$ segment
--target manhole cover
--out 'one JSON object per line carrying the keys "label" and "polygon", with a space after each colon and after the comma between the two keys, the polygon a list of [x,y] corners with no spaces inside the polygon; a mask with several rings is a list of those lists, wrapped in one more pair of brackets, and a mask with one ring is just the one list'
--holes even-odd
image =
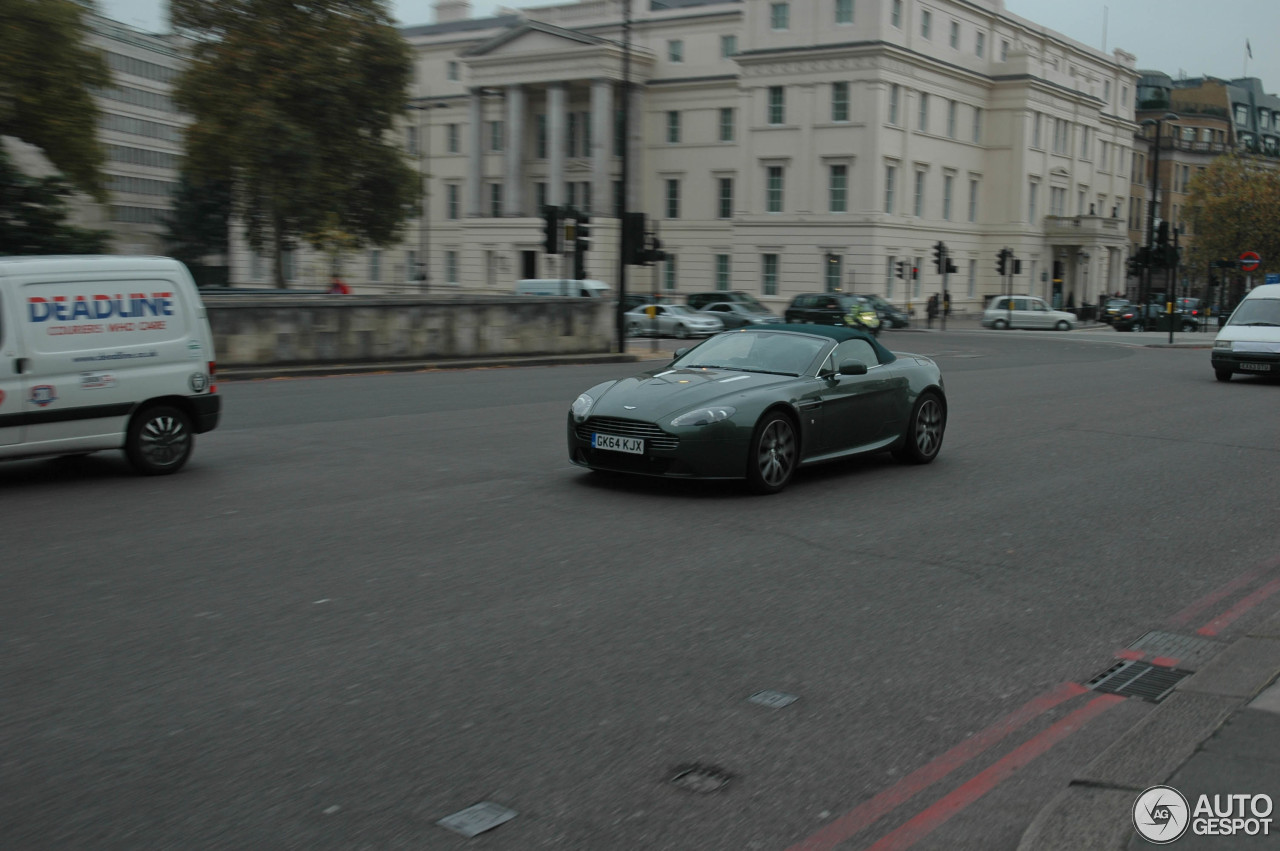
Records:
{"label": "manhole cover", "polygon": [[732,775],[726,771],[717,767],[699,764],[682,765],[674,769],[671,781],[674,785],[687,791],[699,793],[708,793],[720,790],[732,780]]}
{"label": "manhole cover", "polygon": [[1194,673],[1190,671],[1160,667],[1141,661],[1125,661],[1117,664],[1100,674],[1088,683],[1089,688],[1098,692],[1115,694],[1125,697],[1137,697],[1156,703],[1162,701],[1180,681]]}
{"label": "manhole cover", "polygon": [[491,829],[512,819],[518,814],[514,811],[498,804],[488,801],[479,803],[439,820],[438,825],[466,837],[470,838]]}
{"label": "manhole cover", "polygon": [[775,709],[782,708],[791,704],[798,700],[798,696],[774,690],[764,690],[751,695],[747,701]]}

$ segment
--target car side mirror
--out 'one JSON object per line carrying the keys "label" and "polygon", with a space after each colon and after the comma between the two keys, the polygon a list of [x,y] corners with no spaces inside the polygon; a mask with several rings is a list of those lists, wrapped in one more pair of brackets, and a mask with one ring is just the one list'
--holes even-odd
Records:
{"label": "car side mirror", "polygon": [[690,347],[683,347],[675,350],[673,354],[673,360],[682,357],[690,351]]}
{"label": "car side mirror", "polygon": [[840,362],[839,375],[865,375],[868,371],[867,365],[863,362],[851,359]]}

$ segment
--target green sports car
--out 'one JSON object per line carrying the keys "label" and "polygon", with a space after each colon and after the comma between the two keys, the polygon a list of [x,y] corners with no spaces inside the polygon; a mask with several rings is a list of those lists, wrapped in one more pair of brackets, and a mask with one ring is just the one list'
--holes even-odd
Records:
{"label": "green sports car", "polygon": [[679,350],[671,363],[638,376],[601,383],[585,391],[572,403],[568,418],[568,449],[571,462],[595,470],[681,478],[742,478],[758,493],[776,493],[785,487],[798,467],[885,450],[910,463],[929,463],[939,454],[948,410],[938,364],[924,356],[891,352],[868,333],[848,327],[810,325],[787,327],[747,328],[714,335],[691,349]]}

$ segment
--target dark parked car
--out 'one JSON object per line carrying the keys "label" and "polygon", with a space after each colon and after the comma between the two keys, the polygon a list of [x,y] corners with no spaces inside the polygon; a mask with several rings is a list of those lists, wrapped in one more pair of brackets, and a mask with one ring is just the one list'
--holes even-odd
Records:
{"label": "dark parked car", "polygon": [[1126,308],[1131,307],[1131,302],[1124,298],[1113,298],[1108,300],[1104,306],[1101,317],[1102,321],[1108,324],[1112,324],[1118,314]]}
{"label": "dark parked car", "polygon": [[782,323],[783,319],[776,314],[763,307],[753,305],[743,302],[718,302],[707,305],[700,312],[712,314],[721,320],[725,329],[732,329],[756,325],[765,325]]}
{"label": "dark parked car", "polygon": [[866,297],[841,293],[811,293],[795,296],[784,314],[785,322],[794,324],[846,325],[848,316],[858,317],[862,328],[877,334],[882,323],[874,306]]}
{"label": "dark parked car", "polygon": [[910,326],[910,319],[907,313],[893,305],[883,298],[877,295],[864,296],[875,308],[882,322],[882,326],[894,328],[904,328]]}
{"label": "dark parked car", "polygon": [[[1163,305],[1153,304],[1144,306],[1131,304],[1121,310],[1111,324],[1118,331],[1168,330],[1168,313]],[[1201,319],[1190,314],[1174,313],[1175,330],[1187,332],[1199,330]]]}
{"label": "dark parked car", "polygon": [[738,302],[763,307],[757,299],[749,293],[742,291],[713,291],[707,292],[690,293],[687,297],[687,303],[692,310],[703,310],[707,305],[718,302]]}
{"label": "dark parked car", "polygon": [[593,470],[678,478],[745,479],[753,491],[772,494],[783,489],[799,467],[867,453],[890,452],[907,463],[928,464],[939,453],[948,415],[941,373],[935,361],[921,355],[896,356],[864,331],[828,325],[758,326],[719,334],[640,375],[596,384],[577,397],[567,413],[567,441],[570,462]]}

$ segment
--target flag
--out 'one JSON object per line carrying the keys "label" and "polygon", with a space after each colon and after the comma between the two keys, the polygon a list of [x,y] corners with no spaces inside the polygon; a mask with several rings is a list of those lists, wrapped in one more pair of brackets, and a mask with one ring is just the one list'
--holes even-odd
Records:
{"label": "flag", "polygon": [[1248,57],[1252,59],[1252,53],[1250,44],[1248,40],[1246,40],[1246,49]]}

